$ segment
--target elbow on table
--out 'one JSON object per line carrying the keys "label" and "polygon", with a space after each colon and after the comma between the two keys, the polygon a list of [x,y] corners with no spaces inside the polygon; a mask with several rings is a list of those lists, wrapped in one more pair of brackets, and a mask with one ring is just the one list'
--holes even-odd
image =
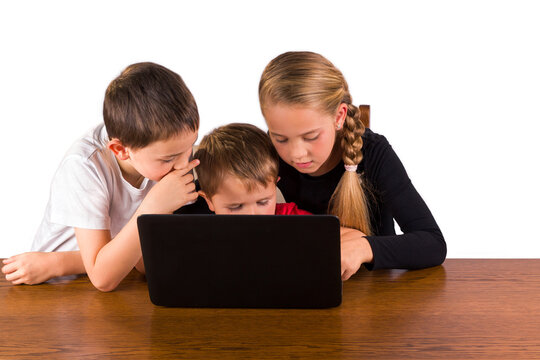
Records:
{"label": "elbow on table", "polygon": [[445,260],[447,255],[447,247],[446,242],[443,235],[439,230],[437,234],[437,248],[435,252],[434,253],[435,255],[433,261],[434,259],[434,265],[432,266],[437,266],[442,264]]}
{"label": "elbow on table", "polygon": [[117,285],[95,285],[95,284],[93,285],[97,288],[96,289],[102,292],[110,292],[116,289]]}
{"label": "elbow on table", "polygon": [[115,280],[104,277],[92,276],[90,276],[90,280],[96,289],[102,292],[110,292],[116,289],[119,284],[119,281],[115,281]]}

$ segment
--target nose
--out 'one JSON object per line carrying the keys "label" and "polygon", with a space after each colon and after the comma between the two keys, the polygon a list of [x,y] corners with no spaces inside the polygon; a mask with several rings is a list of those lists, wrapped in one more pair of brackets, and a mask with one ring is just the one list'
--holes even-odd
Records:
{"label": "nose", "polygon": [[298,141],[297,141],[292,144],[291,145],[290,154],[292,159],[295,160],[303,160],[303,159],[307,154],[307,150],[305,146],[302,142]]}
{"label": "nose", "polygon": [[189,159],[184,157],[179,157],[175,162],[173,166],[174,170],[176,170],[181,169],[186,167],[189,161]]}
{"label": "nose", "polygon": [[250,206],[246,208],[246,214],[249,215],[257,215],[257,211],[255,210],[257,210],[255,206]]}
{"label": "nose", "polygon": [[182,163],[176,163],[173,165],[173,169],[176,170],[183,168],[185,166],[182,166]]}

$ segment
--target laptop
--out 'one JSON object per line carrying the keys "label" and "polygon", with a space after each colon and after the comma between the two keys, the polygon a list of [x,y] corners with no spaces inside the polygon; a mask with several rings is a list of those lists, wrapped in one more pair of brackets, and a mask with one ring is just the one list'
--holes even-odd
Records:
{"label": "laptop", "polygon": [[177,214],[159,215],[139,215],[138,227],[150,299],[156,305],[174,307],[252,308],[326,308],[341,305],[342,295],[339,219],[330,215],[182,215]]}

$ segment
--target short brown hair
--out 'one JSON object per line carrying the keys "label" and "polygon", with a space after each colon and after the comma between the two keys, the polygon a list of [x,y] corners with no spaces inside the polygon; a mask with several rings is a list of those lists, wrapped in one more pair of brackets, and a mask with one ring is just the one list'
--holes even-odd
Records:
{"label": "short brown hair", "polygon": [[209,198],[215,195],[225,176],[230,175],[238,177],[246,186],[249,192],[257,185],[267,186],[269,182],[277,182],[279,166],[279,156],[267,134],[254,125],[241,123],[233,123],[215,129],[202,139],[194,158],[199,159],[200,163],[196,169],[201,189]]}
{"label": "short brown hair", "polygon": [[191,93],[179,75],[160,65],[149,62],[131,64],[115,79],[110,83],[106,91],[103,108],[104,123],[108,134],[110,138],[117,138],[126,146],[137,148],[142,148],[156,141],[165,140],[185,130],[197,131],[199,127],[199,117],[197,105]]}

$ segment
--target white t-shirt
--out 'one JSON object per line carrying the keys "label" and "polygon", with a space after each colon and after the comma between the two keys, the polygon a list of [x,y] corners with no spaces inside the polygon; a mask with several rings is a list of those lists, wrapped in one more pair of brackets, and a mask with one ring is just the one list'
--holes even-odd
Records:
{"label": "white t-shirt", "polygon": [[50,196],[44,217],[33,242],[32,251],[68,251],[79,250],[73,227],[88,229],[110,229],[112,239],[125,226],[155,182],[144,178],[140,188],[135,188],[124,179],[119,166],[113,153],[104,146],[108,140],[105,127],[100,125],[75,142],[68,151],[55,174],[51,185]]}

